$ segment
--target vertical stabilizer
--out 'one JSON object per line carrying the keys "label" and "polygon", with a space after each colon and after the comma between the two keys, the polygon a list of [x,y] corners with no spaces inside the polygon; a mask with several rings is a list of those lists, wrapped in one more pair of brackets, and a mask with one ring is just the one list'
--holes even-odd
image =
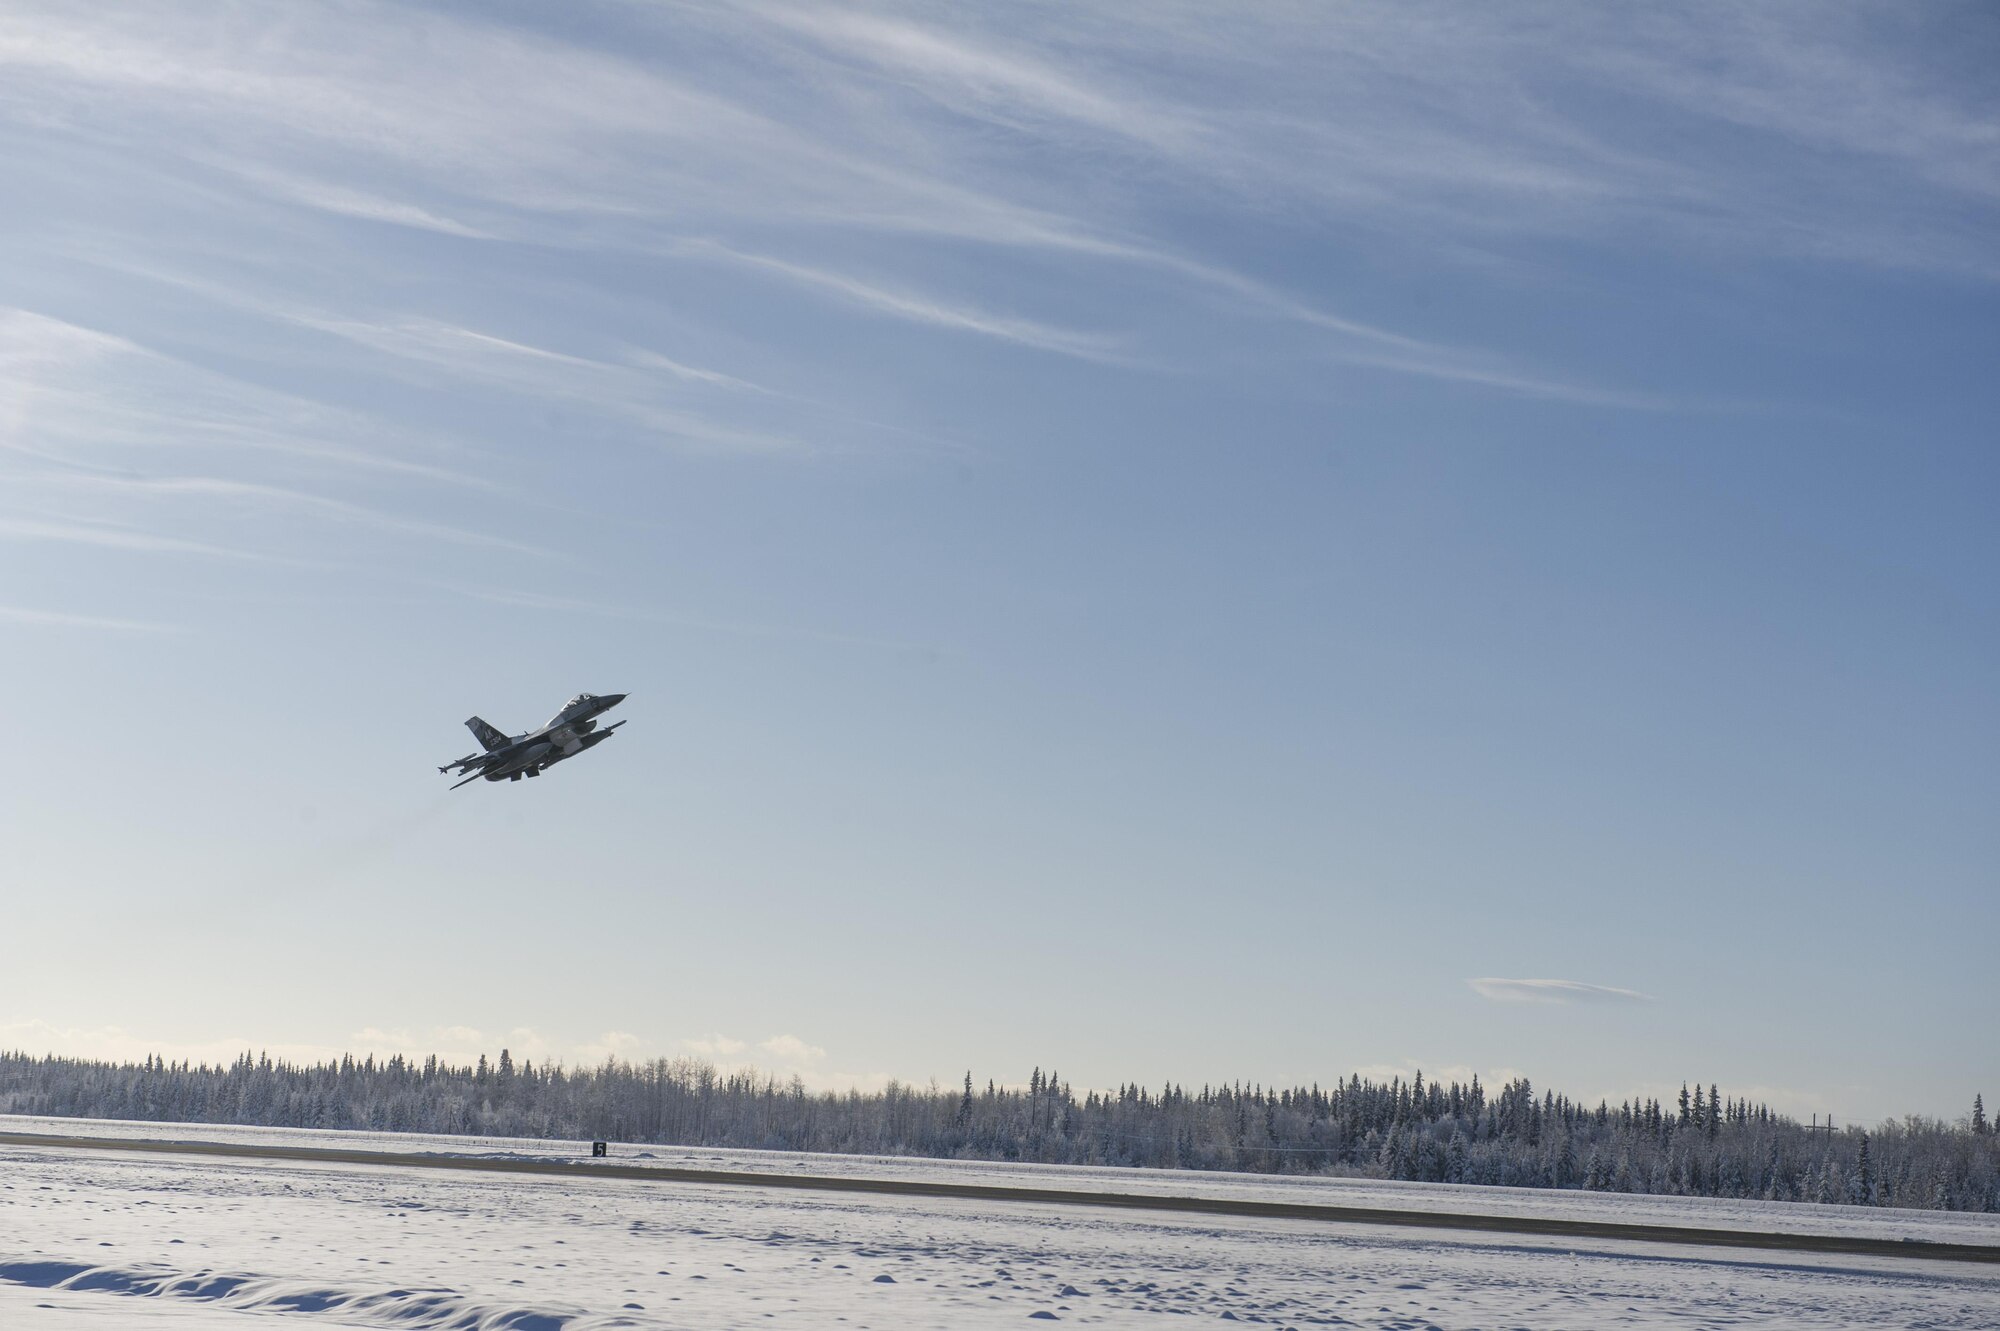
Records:
{"label": "vertical stabilizer", "polygon": [[464,723],[482,745],[485,750],[489,752],[505,747],[511,742],[509,737],[499,731],[479,717],[473,716]]}

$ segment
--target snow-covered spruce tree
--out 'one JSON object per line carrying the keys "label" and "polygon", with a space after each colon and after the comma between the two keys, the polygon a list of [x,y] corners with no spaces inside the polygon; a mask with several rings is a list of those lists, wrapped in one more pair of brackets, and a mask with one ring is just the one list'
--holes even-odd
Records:
{"label": "snow-covered spruce tree", "polygon": [[1445,1177],[1447,1182],[1462,1183],[1466,1181],[1468,1162],[1468,1150],[1464,1133],[1454,1127],[1446,1155]]}
{"label": "snow-covered spruce tree", "polygon": [[1577,1181],[1577,1164],[1572,1135],[1565,1131],[1560,1133],[1560,1139],[1553,1153],[1550,1186],[1560,1189],[1574,1187]]}
{"label": "snow-covered spruce tree", "polygon": [[1679,1116],[1647,1097],[1585,1111],[1572,1099],[1516,1079],[1490,1097],[1480,1084],[1444,1086],[1429,1077],[1376,1083],[1355,1075],[1324,1088],[1209,1084],[1198,1096],[1174,1085],[1077,1094],[1056,1072],[1034,1074],[1026,1090],[964,1080],[957,1086],[891,1084],[876,1092],[812,1093],[800,1081],[680,1059],[578,1068],[520,1062],[503,1052],[498,1064],[344,1058],[308,1067],[248,1054],[213,1067],[148,1058],[121,1065],[0,1053],[0,1111],[94,1117],[144,1116],[156,1120],[619,1140],[810,1151],[858,1152],[1287,1173],[1376,1174],[1413,1179],[1763,1197],[2000,1211],[2000,1139],[1976,1098],[1973,1112],[1954,1121],[1908,1117],[1861,1130],[1813,1131],[1761,1105],[1725,1101],[1711,1083],[1689,1093]]}

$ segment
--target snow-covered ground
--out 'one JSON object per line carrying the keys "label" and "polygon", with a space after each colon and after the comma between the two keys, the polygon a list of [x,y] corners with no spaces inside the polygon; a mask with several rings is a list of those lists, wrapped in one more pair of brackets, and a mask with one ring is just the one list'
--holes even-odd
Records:
{"label": "snow-covered ground", "polygon": [[[1109,1325],[1157,1324],[1168,1314],[1293,1326],[1571,1328],[1621,1326],[2000,1327],[2000,1267],[1686,1248],[1102,1211],[1084,1208],[489,1174],[0,1147],[0,1328],[342,1326],[590,1331],[596,1328],[964,1327],[1053,1319]],[[614,1158],[735,1169],[925,1177],[1699,1225],[1877,1234],[2000,1244],[2000,1218],[1314,1180],[625,1147]],[[580,1144],[0,1118],[0,1130],[280,1143],[382,1150],[575,1158]]]}

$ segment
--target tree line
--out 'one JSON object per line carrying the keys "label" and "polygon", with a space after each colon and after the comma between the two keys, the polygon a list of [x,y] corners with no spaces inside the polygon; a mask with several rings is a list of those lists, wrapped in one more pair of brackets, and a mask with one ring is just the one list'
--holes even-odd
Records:
{"label": "tree line", "polygon": [[1669,1103],[1639,1098],[1587,1106],[1518,1078],[1500,1087],[1397,1078],[1278,1088],[1237,1083],[1076,1091],[1059,1073],[1034,1070],[1027,1087],[977,1086],[969,1072],[958,1088],[891,1082],[877,1091],[811,1092],[800,1081],[683,1058],[573,1068],[514,1060],[507,1050],[469,1065],[392,1056],[299,1064],[246,1053],[229,1065],[170,1063],[154,1056],[135,1064],[0,1052],[0,1113],[583,1140],[1072,1164],[1220,1170],[2000,1212],[2000,1139],[1978,1096],[1969,1115],[1955,1122],[1912,1116],[1868,1128],[1809,1125],[1697,1081]]}

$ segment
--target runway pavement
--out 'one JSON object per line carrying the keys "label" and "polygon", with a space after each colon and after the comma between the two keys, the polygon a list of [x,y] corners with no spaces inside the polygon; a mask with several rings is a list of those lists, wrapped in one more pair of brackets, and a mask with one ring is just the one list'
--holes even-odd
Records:
{"label": "runway pavement", "polygon": [[946,1199],[1424,1229],[1925,1260],[2000,1264],[2000,1246],[1842,1235],[1754,1231],[1461,1212],[1404,1210],[1337,1205],[916,1180],[737,1171],[622,1163],[614,1159],[549,1160],[204,1141],[178,1141],[0,1132],[0,1146],[399,1168],[599,1178],[667,1185],[721,1186],[907,1196]]}

